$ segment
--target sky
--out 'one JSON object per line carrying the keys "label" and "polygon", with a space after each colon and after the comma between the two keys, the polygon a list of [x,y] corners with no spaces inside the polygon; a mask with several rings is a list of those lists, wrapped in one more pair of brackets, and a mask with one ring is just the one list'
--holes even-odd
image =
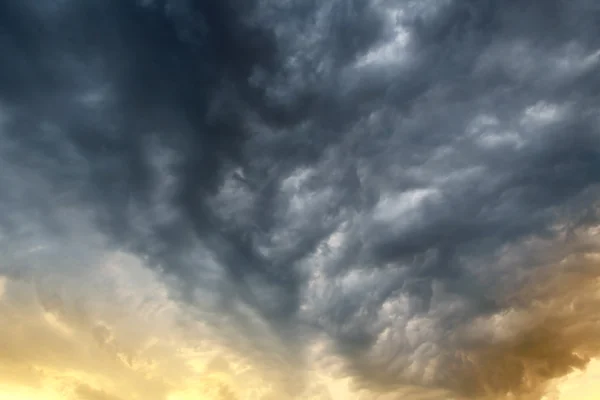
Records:
{"label": "sky", "polygon": [[600,395],[600,2],[590,0],[2,0],[0,8],[0,400],[593,400]]}

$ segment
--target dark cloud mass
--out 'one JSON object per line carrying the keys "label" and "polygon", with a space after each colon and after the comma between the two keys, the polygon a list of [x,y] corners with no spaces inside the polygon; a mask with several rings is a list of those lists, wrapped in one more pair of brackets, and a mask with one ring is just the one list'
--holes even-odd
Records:
{"label": "dark cloud mass", "polygon": [[[493,319],[520,310],[506,301],[532,277],[572,254],[582,257],[598,250],[588,231],[598,224],[598,195],[600,179],[600,23],[600,3],[591,0],[305,1],[257,0],[146,0],[62,1],[4,0],[0,10],[0,234],[16,242],[35,235],[64,236],[73,228],[60,210],[82,210],[115,248],[135,253],[172,281],[173,297],[208,313],[216,327],[267,354],[281,341],[280,355],[298,364],[313,338],[325,338],[328,354],[342,358],[344,371],[360,387],[393,392],[405,386],[471,396],[535,393],[544,382],[585,364],[574,349],[592,334],[583,321],[577,334],[566,329],[571,320],[559,315],[548,327],[545,319],[521,332],[525,323],[514,322],[515,337],[496,343],[485,331]],[[82,386],[82,399],[114,398]],[[551,349],[538,353],[528,340]],[[534,300],[519,307],[530,313]],[[592,318],[594,311],[586,310],[580,318]]]}

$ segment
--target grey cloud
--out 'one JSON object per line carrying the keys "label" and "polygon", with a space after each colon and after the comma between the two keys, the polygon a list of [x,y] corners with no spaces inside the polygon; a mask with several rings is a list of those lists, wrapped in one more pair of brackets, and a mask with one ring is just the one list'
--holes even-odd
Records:
{"label": "grey cloud", "polygon": [[[319,2],[231,1],[87,2],[51,12],[30,2],[5,1],[0,12],[5,32],[0,45],[7,61],[0,71],[0,98],[7,116],[2,127],[3,179],[14,191],[0,195],[0,206],[56,232],[53,198],[93,212],[97,226],[118,247],[137,252],[158,269],[179,279],[181,299],[196,305],[199,291],[215,291],[214,307],[233,317],[251,339],[261,343],[263,331],[239,309],[248,305],[298,353],[311,330],[327,333],[357,379],[370,386],[407,383],[460,390],[438,375],[454,349],[443,340],[448,329],[502,309],[492,282],[517,280],[515,270],[497,269],[503,250],[530,238],[558,239],[557,224],[569,220],[570,231],[598,223],[596,203],[600,178],[600,140],[596,73],[599,62],[598,6],[592,1],[456,1],[439,2],[335,1]],[[2,225],[9,235],[16,235],[15,220],[4,216]]]}

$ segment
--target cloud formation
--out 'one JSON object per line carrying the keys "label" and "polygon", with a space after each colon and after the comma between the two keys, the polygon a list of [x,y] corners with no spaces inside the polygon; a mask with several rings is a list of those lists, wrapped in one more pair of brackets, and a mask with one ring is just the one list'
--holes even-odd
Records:
{"label": "cloud formation", "polygon": [[[0,68],[0,188],[0,234],[3,318],[19,318],[29,335],[11,345],[21,366],[106,373],[100,381],[70,377],[69,390],[78,398],[105,399],[137,397],[167,399],[179,390],[182,397],[201,394],[223,399],[341,398],[332,379],[349,381],[346,390],[363,399],[404,397],[409,399],[543,397],[554,381],[598,356],[598,196],[600,188],[600,119],[597,90],[600,59],[599,6],[590,0],[498,1],[453,0],[445,1],[330,0],[317,2],[152,0],[35,2],[10,0],[0,5],[0,45],[5,61]],[[203,387],[169,377],[154,381],[131,365],[144,340],[170,343],[157,314],[164,307],[177,309],[164,324],[177,332],[177,344],[152,357],[159,371],[188,370],[189,358],[166,354],[208,340],[236,361],[222,361]],[[116,299],[128,298],[141,279],[149,279],[163,297],[134,305],[126,314],[154,334],[106,319],[120,308]],[[10,306],[16,281],[40,288],[24,305]],[[113,361],[85,361],[85,342],[111,353]],[[126,275],[106,275],[106,262],[117,253],[132,258],[113,270]],[[244,389],[239,380],[245,365],[252,371],[252,384]],[[114,360],[128,373],[127,378],[109,372]],[[83,300],[103,305],[91,311],[76,308]]]}

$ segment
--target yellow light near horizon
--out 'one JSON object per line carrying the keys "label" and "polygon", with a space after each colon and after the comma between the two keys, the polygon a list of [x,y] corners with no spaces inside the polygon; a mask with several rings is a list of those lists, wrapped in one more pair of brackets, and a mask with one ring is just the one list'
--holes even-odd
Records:
{"label": "yellow light near horizon", "polygon": [[30,388],[20,387],[13,387],[2,385],[0,388],[0,400],[64,400],[64,396],[59,394],[55,392],[47,392],[42,390],[38,390]]}
{"label": "yellow light near horizon", "polygon": [[583,371],[574,372],[562,379],[557,388],[558,394],[558,400],[596,400],[600,399],[600,360],[597,359],[590,362],[587,368]]}

